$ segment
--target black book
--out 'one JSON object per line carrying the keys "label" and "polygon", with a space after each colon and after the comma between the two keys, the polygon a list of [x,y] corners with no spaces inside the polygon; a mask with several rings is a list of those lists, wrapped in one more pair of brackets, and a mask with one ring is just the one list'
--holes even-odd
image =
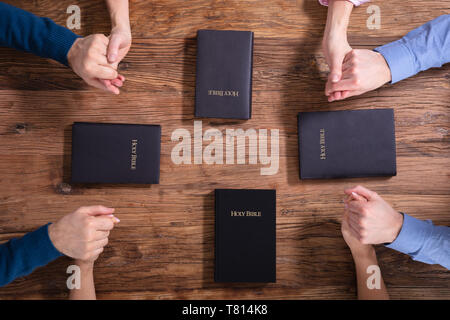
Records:
{"label": "black book", "polygon": [[74,123],[72,129],[72,183],[119,183],[142,184],[158,184],[160,172],[160,145],[161,127],[156,125],[113,124],[94,123]]}
{"label": "black book", "polygon": [[253,32],[245,31],[231,31],[199,30],[197,38],[197,61],[195,117],[216,118],[251,119],[252,81],[253,47]]}
{"label": "black book", "polygon": [[247,190],[215,189],[215,282],[276,282],[276,190]]}
{"label": "black book", "polygon": [[361,177],[396,176],[396,151],[394,114],[393,109],[372,109],[370,110],[315,112],[301,112],[298,116],[299,151],[300,169],[300,179],[308,179],[345,178]]}

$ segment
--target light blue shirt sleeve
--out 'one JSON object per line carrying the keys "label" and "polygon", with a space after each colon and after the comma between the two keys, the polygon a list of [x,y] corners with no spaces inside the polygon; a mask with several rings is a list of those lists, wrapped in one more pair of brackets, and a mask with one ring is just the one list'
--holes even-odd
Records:
{"label": "light blue shirt sleeve", "polygon": [[433,67],[440,67],[444,64],[450,62],[450,15],[448,14],[439,17],[410,32],[401,39],[373,49],[383,55],[390,69],[392,77],[391,83],[395,83],[423,71]]}
{"label": "light blue shirt sleeve", "polygon": [[442,226],[436,226],[429,220],[425,221],[414,218],[404,213],[404,218],[403,225],[401,230],[395,241],[388,245],[386,247],[396,250],[411,256],[413,260],[420,261],[429,264],[439,264],[450,270],[450,227]]}

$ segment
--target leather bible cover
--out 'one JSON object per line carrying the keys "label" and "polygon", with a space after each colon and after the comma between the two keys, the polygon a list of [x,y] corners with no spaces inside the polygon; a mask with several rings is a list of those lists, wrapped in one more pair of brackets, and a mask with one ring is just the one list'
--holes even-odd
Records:
{"label": "leather bible cover", "polygon": [[253,47],[253,32],[245,31],[233,31],[199,30],[197,38],[196,92],[195,113],[195,117],[218,118],[251,119],[252,81]]}
{"label": "leather bible cover", "polygon": [[395,134],[394,113],[393,109],[372,109],[370,110],[338,111],[320,112],[301,112],[298,116],[299,151],[300,169],[300,179],[308,179],[347,178],[361,177],[396,176],[396,151]]}
{"label": "leather bible cover", "polygon": [[215,282],[276,282],[276,190],[249,190],[215,189]]}
{"label": "leather bible cover", "polygon": [[160,143],[161,129],[159,125],[110,124],[98,123],[73,123],[72,132],[72,183],[119,183],[142,184],[158,184],[160,169]]}

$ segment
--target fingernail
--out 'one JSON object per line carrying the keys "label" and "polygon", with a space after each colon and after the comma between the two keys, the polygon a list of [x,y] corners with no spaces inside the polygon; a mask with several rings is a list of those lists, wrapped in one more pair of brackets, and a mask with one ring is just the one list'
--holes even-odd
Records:
{"label": "fingernail", "polygon": [[112,63],[113,62],[115,61],[117,56],[115,55],[117,54],[111,54],[109,55],[109,59]]}
{"label": "fingernail", "polygon": [[332,82],[338,82],[339,81],[339,77],[336,75],[335,74],[332,78]]}
{"label": "fingernail", "polygon": [[117,223],[121,222],[119,221],[121,220],[116,217],[114,217],[115,222]]}

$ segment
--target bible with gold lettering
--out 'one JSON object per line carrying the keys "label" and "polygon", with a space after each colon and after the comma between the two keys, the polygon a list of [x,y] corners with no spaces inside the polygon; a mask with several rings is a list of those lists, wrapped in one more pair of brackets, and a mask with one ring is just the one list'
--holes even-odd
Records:
{"label": "bible with gold lettering", "polygon": [[242,31],[199,30],[197,38],[196,96],[195,107],[195,117],[218,118],[251,119],[252,86],[253,42],[253,32]]}
{"label": "bible with gold lettering", "polygon": [[239,189],[215,189],[215,282],[276,282],[276,190]]}
{"label": "bible with gold lettering", "polygon": [[300,179],[323,179],[369,177],[396,176],[396,151],[394,113],[393,109],[370,109],[368,110],[330,111],[320,112],[299,112],[298,120]]}
{"label": "bible with gold lettering", "polygon": [[161,126],[155,125],[94,123],[77,122],[72,125],[72,183],[116,183],[139,184],[158,184],[160,172],[160,146]]}

